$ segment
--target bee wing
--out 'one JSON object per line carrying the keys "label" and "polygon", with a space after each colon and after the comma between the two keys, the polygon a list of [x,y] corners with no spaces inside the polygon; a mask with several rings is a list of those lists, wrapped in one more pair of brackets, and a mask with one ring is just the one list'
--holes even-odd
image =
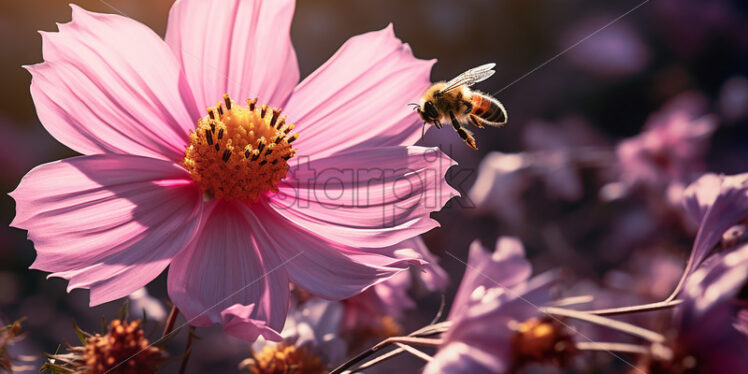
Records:
{"label": "bee wing", "polygon": [[464,85],[469,86],[487,79],[492,76],[495,72],[493,69],[496,65],[495,63],[489,63],[471,69],[461,74],[448,82],[447,85],[441,92],[447,92]]}

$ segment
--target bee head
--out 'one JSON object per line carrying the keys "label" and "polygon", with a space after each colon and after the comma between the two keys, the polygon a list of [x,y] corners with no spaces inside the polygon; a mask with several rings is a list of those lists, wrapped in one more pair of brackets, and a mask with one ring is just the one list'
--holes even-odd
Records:
{"label": "bee head", "polygon": [[424,120],[432,121],[438,119],[439,115],[439,114],[435,106],[432,101],[426,101],[423,105],[419,110],[422,114],[420,115],[422,116]]}
{"label": "bee head", "polygon": [[410,103],[409,105],[412,105],[414,110],[416,110],[418,114],[423,121],[422,134],[421,139],[424,135],[425,126],[427,123],[436,124],[439,128],[438,122],[439,114],[435,106],[432,101],[425,101],[424,103],[422,99],[423,104]]}

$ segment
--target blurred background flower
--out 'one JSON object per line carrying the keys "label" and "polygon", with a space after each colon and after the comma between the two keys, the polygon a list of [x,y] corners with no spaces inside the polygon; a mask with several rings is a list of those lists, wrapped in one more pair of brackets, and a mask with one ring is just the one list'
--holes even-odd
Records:
{"label": "blurred background flower", "polygon": [[[517,235],[524,243],[529,260],[539,272],[561,265],[573,271],[590,289],[614,290],[604,306],[660,297],[671,284],[676,265],[686,263],[696,229],[671,202],[682,191],[669,184],[686,185],[704,171],[729,174],[746,172],[748,128],[748,70],[748,8],[738,0],[661,0],[649,2],[551,62],[534,69],[640,3],[631,1],[553,0],[502,1],[470,0],[354,1],[306,0],[298,2],[291,32],[303,78],[328,59],[349,36],[383,28],[391,21],[399,38],[408,43],[418,59],[439,59],[432,72],[432,81],[448,79],[470,67],[493,61],[497,63],[497,74],[475,88],[494,95],[505,104],[511,120],[504,128],[476,131],[479,152],[468,149],[450,128],[429,130],[421,144],[440,147],[461,165],[449,172],[450,183],[464,196],[433,216],[442,225],[422,237],[450,278],[459,280],[466,268],[452,257],[466,258],[468,245],[476,238],[490,244],[502,235]],[[42,61],[40,30],[55,30],[55,23],[71,20],[67,1],[26,0],[0,2],[0,44],[5,53],[0,62],[0,125],[3,133],[0,151],[5,164],[0,176],[5,193],[14,189],[24,173],[37,164],[71,156],[75,153],[55,142],[40,126],[29,93],[30,76],[20,66]],[[7,227],[15,213],[13,200],[3,193],[0,199],[0,313],[10,321],[27,315],[23,352],[54,351],[58,343],[77,339],[69,327],[74,318],[85,330],[98,330],[101,315],[116,313],[119,301],[88,308],[88,291],[76,290],[67,295],[65,282],[28,269],[35,256],[25,232]],[[638,151],[682,156],[677,149],[663,149],[669,139],[696,145],[678,165],[679,172],[668,176],[656,157],[643,164],[658,189],[631,188],[616,168],[614,144],[651,137],[657,131],[655,148],[640,142]],[[247,357],[247,345],[212,328],[198,330],[201,340],[195,345],[188,372],[238,372],[237,363]],[[93,11],[125,14],[164,35],[171,0],[78,0],[74,3]],[[416,307],[404,314],[413,321],[403,323],[406,332],[431,319],[440,306],[439,293],[412,295]],[[375,367],[372,372],[410,373],[423,364],[416,358],[404,358]],[[151,298],[168,306],[164,274],[147,286]],[[702,97],[674,111],[679,115],[661,116],[671,103],[686,94]],[[536,164],[538,154],[558,154],[550,164]],[[444,291],[449,301],[460,283],[452,281]],[[183,353],[184,339],[174,339],[173,353]],[[654,128],[695,128],[703,131],[671,132]],[[576,156],[593,147],[581,163]],[[178,365],[170,364],[164,371],[176,372]],[[650,328],[666,322],[652,319]],[[646,278],[655,286],[646,290]]]}

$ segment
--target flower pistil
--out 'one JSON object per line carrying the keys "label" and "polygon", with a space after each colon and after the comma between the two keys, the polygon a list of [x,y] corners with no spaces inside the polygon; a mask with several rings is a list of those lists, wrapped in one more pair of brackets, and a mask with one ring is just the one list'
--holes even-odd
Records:
{"label": "flower pistil", "polygon": [[288,161],[298,151],[290,145],[298,138],[299,134],[290,134],[296,125],[286,123],[286,117],[281,115],[281,110],[264,104],[258,106],[257,99],[247,100],[247,106],[237,105],[226,93],[223,103],[219,102],[215,107],[207,109],[208,115],[199,119],[196,129],[190,135],[190,143],[187,147],[183,164],[208,198],[255,202],[263,192],[278,192],[277,183],[286,176],[289,168]]}

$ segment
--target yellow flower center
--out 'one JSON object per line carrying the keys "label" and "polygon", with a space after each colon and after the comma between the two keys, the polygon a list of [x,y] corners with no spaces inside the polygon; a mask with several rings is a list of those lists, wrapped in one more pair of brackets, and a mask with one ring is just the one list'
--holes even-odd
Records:
{"label": "yellow flower center", "polygon": [[327,373],[320,357],[316,355],[306,346],[297,346],[290,342],[283,342],[276,344],[269,344],[264,347],[260,353],[254,354],[254,357],[243,361],[240,365],[240,369],[247,369],[254,374],[323,374]]}
{"label": "yellow flower center", "polygon": [[298,151],[290,146],[298,138],[298,134],[289,134],[296,126],[287,123],[280,110],[266,105],[257,105],[257,99],[247,100],[247,106],[241,106],[232,101],[228,95],[224,95],[224,103],[219,103],[213,108],[207,108],[208,115],[198,120],[197,128],[190,135],[190,143],[187,147],[183,164],[208,198],[232,200],[255,201],[263,194],[270,191],[278,192],[277,184],[287,175],[289,167],[287,161]]}
{"label": "yellow flower center", "polygon": [[511,326],[515,331],[512,337],[512,347],[515,366],[519,368],[531,362],[540,363],[549,363],[564,366],[576,352],[571,336],[558,321],[547,317],[545,318],[532,318],[524,322]]}

